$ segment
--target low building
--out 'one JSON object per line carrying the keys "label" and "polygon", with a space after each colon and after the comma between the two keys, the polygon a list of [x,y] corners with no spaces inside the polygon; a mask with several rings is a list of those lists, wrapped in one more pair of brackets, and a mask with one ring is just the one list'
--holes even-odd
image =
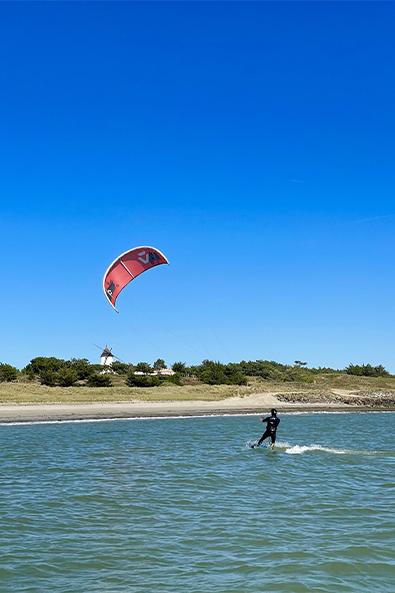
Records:
{"label": "low building", "polygon": [[170,368],[163,368],[165,369],[161,369],[153,371],[152,375],[167,376],[174,376],[175,374],[175,372]]}
{"label": "low building", "polygon": [[175,372],[171,369],[166,368],[164,369],[155,370],[149,373],[146,373],[142,371],[134,371],[134,375],[143,376],[141,375],[158,376],[171,376],[175,375]]}

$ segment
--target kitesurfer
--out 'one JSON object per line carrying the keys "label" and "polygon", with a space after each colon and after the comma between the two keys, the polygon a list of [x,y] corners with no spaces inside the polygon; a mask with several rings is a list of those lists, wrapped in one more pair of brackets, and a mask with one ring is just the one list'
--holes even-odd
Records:
{"label": "kitesurfer", "polygon": [[271,438],[271,446],[273,449],[276,439],[276,431],[279,424],[280,420],[277,416],[277,411],[273,408],[271,411],[271,415],[266,417],[267,418],[262,418],[262,422],[266,424],[266,429],[262,436],[257,443],[252,444],[252,448],[259,447],[264,440],[269,437]]}

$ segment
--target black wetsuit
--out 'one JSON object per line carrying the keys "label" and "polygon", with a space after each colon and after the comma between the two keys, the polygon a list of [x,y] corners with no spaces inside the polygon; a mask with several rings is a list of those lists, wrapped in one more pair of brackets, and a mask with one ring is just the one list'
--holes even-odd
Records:
{"label": "black wetsuit", "polygon": [[278,426],[280,422],[280,419],[272,415],[261,420],[267,423],[267,427],[264,433],[257,443],[257,446],[260,446],[263,441],[270,436],[271,438],[271,443],[274,444],[276,440],[276,431]]}

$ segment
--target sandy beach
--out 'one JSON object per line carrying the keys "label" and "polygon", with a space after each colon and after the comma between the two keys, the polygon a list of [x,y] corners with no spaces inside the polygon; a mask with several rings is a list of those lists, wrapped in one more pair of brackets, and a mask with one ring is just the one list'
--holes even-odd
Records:
{"label": "sandy beach", "polygon": [[103,402],[72,404],[40,404],[0,404],[0,423],[59,421],[98,419],[171,417],[211,415],[240,414],[265,414],[274,406],[279,412],[322,411],[330,412],[343,411],[370,411],[395,409],[390,405],[384,407],[370,398],[369,402],[363,402],[359,399],[350,396],[349,403],[343,403],[347,396],[343,393],[343,401],[281,401],[275,394],[263,393],[240,397],[232,397],[219,401],[191,401],[145,402],[141,401],[129,402]]}

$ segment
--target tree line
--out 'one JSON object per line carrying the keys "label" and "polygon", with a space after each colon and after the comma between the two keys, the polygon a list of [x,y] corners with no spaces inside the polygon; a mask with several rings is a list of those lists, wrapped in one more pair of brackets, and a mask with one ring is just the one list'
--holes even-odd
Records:
{"label": "tree line", "polygon": [[127,386],[150,387],[158,386],[167,381],[179,385],[197,382],[211,384],[246,385],[250,376],[277,382],[294,382],[313,383],[317,374],[326,374],[343,373],[356,376],[375,377],[389,376],[389,372],[381,365],[364,364],[360,365],[350,364],[344,369],[340,370],[327,367],[309,368],[306,362],[297,360],[291,365],[266,360],[244,361],[226,364],[206,359],[199,365],[188,366],[183,362],[175,362],[171,367],[174,372],[171,376],[160,375],[160,371],[167,368],[164,359],[159,358],[152,364],[141,362],[134,364],[117,361],[112,363],[111,367],[91,363],[86,359],[75,359],[66,360],[53,357],[35,357],[20,371],[15,367],[6,363],[0,363],[0,382],[9,382],[20,380],[37,381],[46,386],[62,386],[85,385],[89,387],[110,387],[113,383],[111,377],[115,375],[122,376]]}

